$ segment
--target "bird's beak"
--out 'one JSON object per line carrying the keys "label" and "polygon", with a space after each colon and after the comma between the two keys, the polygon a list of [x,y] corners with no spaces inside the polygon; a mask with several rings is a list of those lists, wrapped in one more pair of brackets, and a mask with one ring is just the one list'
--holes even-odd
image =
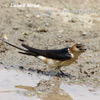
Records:
{"label": "bird's beak", "polygon": [[86,51],[87,46],[82,44],[81,45],[79,50],[83,52]]}

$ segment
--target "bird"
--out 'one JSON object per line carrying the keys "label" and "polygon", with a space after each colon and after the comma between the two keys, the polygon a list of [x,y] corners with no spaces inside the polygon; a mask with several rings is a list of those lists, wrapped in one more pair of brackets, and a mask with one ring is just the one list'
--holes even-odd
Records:
{"label": "bird", "polygon": [[60,73],[65,74],[61,71],[61,67],[66,66],[68,66],[72,64],[77,60],[80,55],[86,51],[86,45],[79,43],[77,43],[70,47],[60,48],[62,49],[57,49],[43,50],[31,47],[25,44],[21,44],[24,49],[10,43],[4,40],[2,40],[3,42],[7,44],[20,50],[22,50],[18,52],[21,54],[32,56],[33,56],[39,59],[49,66],[50,68],[58,72],[62,72]]}

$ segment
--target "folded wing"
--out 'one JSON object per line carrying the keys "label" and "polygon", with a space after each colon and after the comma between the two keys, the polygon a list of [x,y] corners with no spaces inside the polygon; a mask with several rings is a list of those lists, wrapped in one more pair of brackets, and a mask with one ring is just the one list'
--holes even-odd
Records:
{"label": "folded wing", "polygon": [[68,50],[68,48],[61,49],[57,50],[42,50],[33,48],[28,46],[24,44],[21,45],[28,50],[24,51],[26,52],[18,52],[20,53],[28,55],[32,55],[37,57],[38,56],[42,56],[53,59],[57,60],[61,60],[62,61],[71,59],[72,57]]}

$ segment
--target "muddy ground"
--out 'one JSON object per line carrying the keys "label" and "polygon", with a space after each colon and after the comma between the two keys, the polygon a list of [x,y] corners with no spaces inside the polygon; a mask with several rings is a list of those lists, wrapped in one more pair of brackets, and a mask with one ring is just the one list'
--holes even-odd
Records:
{"label": "muddy ground", "polygon": [[[51,75],[50,68],[42,62],[34,57],[30,56],[22,55],[18,53],[18,50],[5,44],[0,40],[0,67],[1,67],[0,71],[1,75],[0,76],[1,80],[0,85],[0,91],[3,92],[5,91],[9,97],[10,90],[16,88],[28,89],[28,94],[32,93],[32,100],[34,95],[44,100],[61,100],[63,97],[63,100],[72,100],[70,96],[61,89],[60,90],[60,85],[63,81],[66,84],[71,84],[91,87],[93,91],[96,89],[100,89],[100,32],[100,7],[99,9],[100,4],[100,0],[94,0],[90,1],[86,0],[84,1],[78,0],[74,1],[58,0],[30,0],[31,1],[25,0],[4,0],[0,2],[0,38],[5,38],[9,42],[20,47],[22,43],[26,44],[33,47],[41,49],[59,49],[64,47],[71,46],[76,43],[79,42],[87,45],[87,51],[80,56],[76,62],[69,66],[65,66],[61,68],[65,73],[70,73],[75,78],[70,79],[67,77],[58,77],[54,75]],[[19,100],[23,99],[28,100],[28,98],[22,97],[16,93],[23,94],[25,93],[19,92],[15,89],[17,92],[15,93],[16,97],[19,97]],[[17,5],[21,5],[24,7],[13,7],[17,4]],[[4,97],[0,96],[1,100],[5,100],[5,94]],[[28,7],[30,3],[32,7]],[[35,82],[38,84],[34,85],[34,83]],[[33,76],[37,76],[34,79]]]}

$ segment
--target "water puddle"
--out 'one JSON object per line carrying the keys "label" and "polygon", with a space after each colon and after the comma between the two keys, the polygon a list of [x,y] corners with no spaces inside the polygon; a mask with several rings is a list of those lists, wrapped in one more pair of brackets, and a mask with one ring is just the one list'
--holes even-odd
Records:
{"label": "water puddle", "polygon": [[17,68],[11,68],[7,67],[9,68],[4,68],[0,69],[0,100],[32,100],[30,99],[35,100],[62,100],[60,99],[67,100],[72,100],[70,96],[66,93],[60,89],[60,87],[61,79],[55,76],[47,76],[43,74],[39,74],[34,72],[31,72],[27,70],[22,70],[21,68],[21,70]]}
{"label": "water puddle", "polygon": [[16,68],[1,68],[0,66],[0,100],[100,100],[100,91],[92,91],[92,89],[90,89],[84,86],[74,85],[68,85],[66,81],[66,85],[64,79],[65,78],[61,78],[56,76],[50,76],[42,74],[41,74],[27,70],[24,70]]}
{"label": "water puddle", "polygon": [[13,69],[7,69],[3,68],[1,69],[0,70],[0,100],[24,100],[22,99],[27,100],[43,100],[39,98],[38,97],[38,96],[33,93],[35,93],[34,91],[34,87],[38,85],[36,84],[38,84],[40,80],[44,79],[45,80],[49,80],[49,77],[47,76],[43,76],[42,74],[42,76],[35,73],[31,74],[33,75],[28,74],[27,70],[26,72],[16,69],[17,70]]}
{"label": "water puddle", "polygon": [[95,91],[94,89],[89,88],[85,86],[74,85],[70,85],[62,83],[60,87],[62,89],[66,92],[71,96],[73,100],[100,100],[100,90]]}

